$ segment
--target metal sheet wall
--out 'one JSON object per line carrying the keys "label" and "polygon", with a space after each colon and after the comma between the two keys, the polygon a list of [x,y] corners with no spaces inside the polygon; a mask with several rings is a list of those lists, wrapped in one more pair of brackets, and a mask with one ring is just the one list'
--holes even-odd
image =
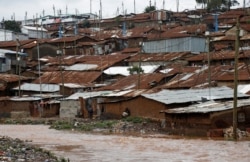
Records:
{"label": "metal sheet wall", "polygon": [[153,53],[170,52],[183,52],[187,51],[196,52],[205,52],[207,51],[206,44],[206,40],[205,38],[191,37],[186,37],[184,38],[178,38],[163,40],[152,41],[144,42],[144,46],[143,48],[146,53]]}

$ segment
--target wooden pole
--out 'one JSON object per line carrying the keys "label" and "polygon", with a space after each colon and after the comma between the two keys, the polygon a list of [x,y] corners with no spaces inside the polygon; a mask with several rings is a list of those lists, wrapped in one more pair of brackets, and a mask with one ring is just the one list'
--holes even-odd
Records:
{"label": "wooden pole", "polygon": [[233,113],[233,139],[236,140],[237,140],[237,97],[238,99],[237,95],[238,89],[237,90],[238,86],[238,63],[239,47],[239,16],[237,19],[236,29],[236,33],[235,50],[235,54],[234,71],[234,96]]}

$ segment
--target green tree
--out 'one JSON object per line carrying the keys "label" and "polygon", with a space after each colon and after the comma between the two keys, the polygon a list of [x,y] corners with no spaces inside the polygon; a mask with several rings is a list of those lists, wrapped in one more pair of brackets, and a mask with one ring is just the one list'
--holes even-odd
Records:
{"label": "green tree", "polygon": [[145,72],[144,71],[141,67],[137,66],[133,66],[127,69],[128,70],[130,74],[137,74]]}
{"label": "green tree", "polygon": [[231,7],[237,5],[239,5],[239,2],[236,0],[197,0],[195,1],[199,4],[201,4],[207,7],[208,10],[219,10],[224,8],[228,10],[230,10]]}
{"label": "green tree", "polygon": [[155,11],[156,9],[156,7],[154,6],[148,6],[144,9],[144,13],[148,13],[152,11]]}
{"label": "green tree", "polygon": [[21,31],[20,24],[17,22],[13,20],[6,20],[8,21],[4,21],[4,26],[6,30],[14,31],[15,32],[19,32],[20,34]]}

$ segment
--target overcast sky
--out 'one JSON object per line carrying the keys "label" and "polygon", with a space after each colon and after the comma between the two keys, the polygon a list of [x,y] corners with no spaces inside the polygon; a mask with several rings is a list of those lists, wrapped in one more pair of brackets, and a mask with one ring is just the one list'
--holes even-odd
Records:
{"label": "overcast sky", "polygon": [[[46,15],[54,15],[53,5],[55,8],[55,14],[57,15],[58,11],[61,10],[62,14],[66,14],[66,10],[68,14],[75,14],[90,13],[91,9],[92,13],[99,14],[100,6],[100,0],[0,0],[0,20],[4,18],[5,20],[9,20],[14,17],[17,20],[22,20],[25,18],[25,14],[27,11],[27,18],[30,19],[37,16],[43,15],[43,10]],[[134,9],[138,14],[144,11],[145,7],[149,6],[150,0],[101,0],[102,4],[102,18],[114,17],[117,13],[122,14],[124,10],[128,13],[134,13]],[[167,10],[176,11],[177,9],[176,0],[155,0],[151,0],[151,4],[154,5],[156,4],[157,9],[162,9],[163,7]],[[195,0],[179,0],[179,11],[183,11],[185,9],[191,9],[200,8],[202,7],[196,4]],[[242,7],[243,0],[237,0],[241,3],[238,7]],[[249,6],[248,2],[245,6]],[[164,5],[163,1],[165,1],[165,5]],[[248,0],[245,1],[249,2]]]}

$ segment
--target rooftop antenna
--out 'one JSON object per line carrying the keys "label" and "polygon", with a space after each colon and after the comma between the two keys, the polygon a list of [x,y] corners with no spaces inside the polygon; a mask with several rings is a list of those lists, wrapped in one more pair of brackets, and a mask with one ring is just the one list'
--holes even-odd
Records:
{"label": "rooftop antenna", "polygon": [[177,6],[176,4],[177,8],[177,12],[179,12],[179,0],[176,0]]}
{"label": "rooftop antenna", "polygon": [[165,0],[163,0],[163,10],[165,10]]}
{"label": "rooftop antenna", "polygon": [[156,0],[154,2],[155,10],[156,8]]}
{"label": "rooftop antenna", "polygon": [[120,15],[119,14],[119,7],[117,7],[116,16]]}
{"label": "rooftop antenna", "polygon": [[124,16],[125,14],[124,7],[124,3],[122,1],[122,10]]}
{"label": "rooftop antenna", "polygon": [[90,13],[92,13],[92,0],[90,0]]}
{"label": "rooftop antenna", "polygon": [[66,4],[66,15],[68,15],[68,8]]}
{"label": "rooftop antenna", "polygon": [[62,12],[60,8],[58,11],[58,16],[61,16]]}
{"label": "rooftop antenna", "polygon": [[134,0],[134,13],[136,13],[136,1]]}
{"label": "rooftop antenna", "polygon": [[100,1],[100,19],[102,19],[102,4],[101,0]]}
{"label": "rooftop antenna", "polygon": [[53,3],[53,8],[54,16],[55,18],[55,7]]}
{"label": "rooftop antenna", "polygon": [[243,9],[245,9],[245,0],[243,0]]}
{"label": "rooftop antenna", "polygon": [[25,11],[25,24],[26,26],[27,16],[27,11]]}
{"label": "rooftop antenna", "polygon": [[152,5],[151,4],[151,0],[150,0],[149,4],[150,8]]}
{"label": "rooftop antenna", "polygon": [[78,11],[76,7],[75,10],[75,14],[78,15]]}

